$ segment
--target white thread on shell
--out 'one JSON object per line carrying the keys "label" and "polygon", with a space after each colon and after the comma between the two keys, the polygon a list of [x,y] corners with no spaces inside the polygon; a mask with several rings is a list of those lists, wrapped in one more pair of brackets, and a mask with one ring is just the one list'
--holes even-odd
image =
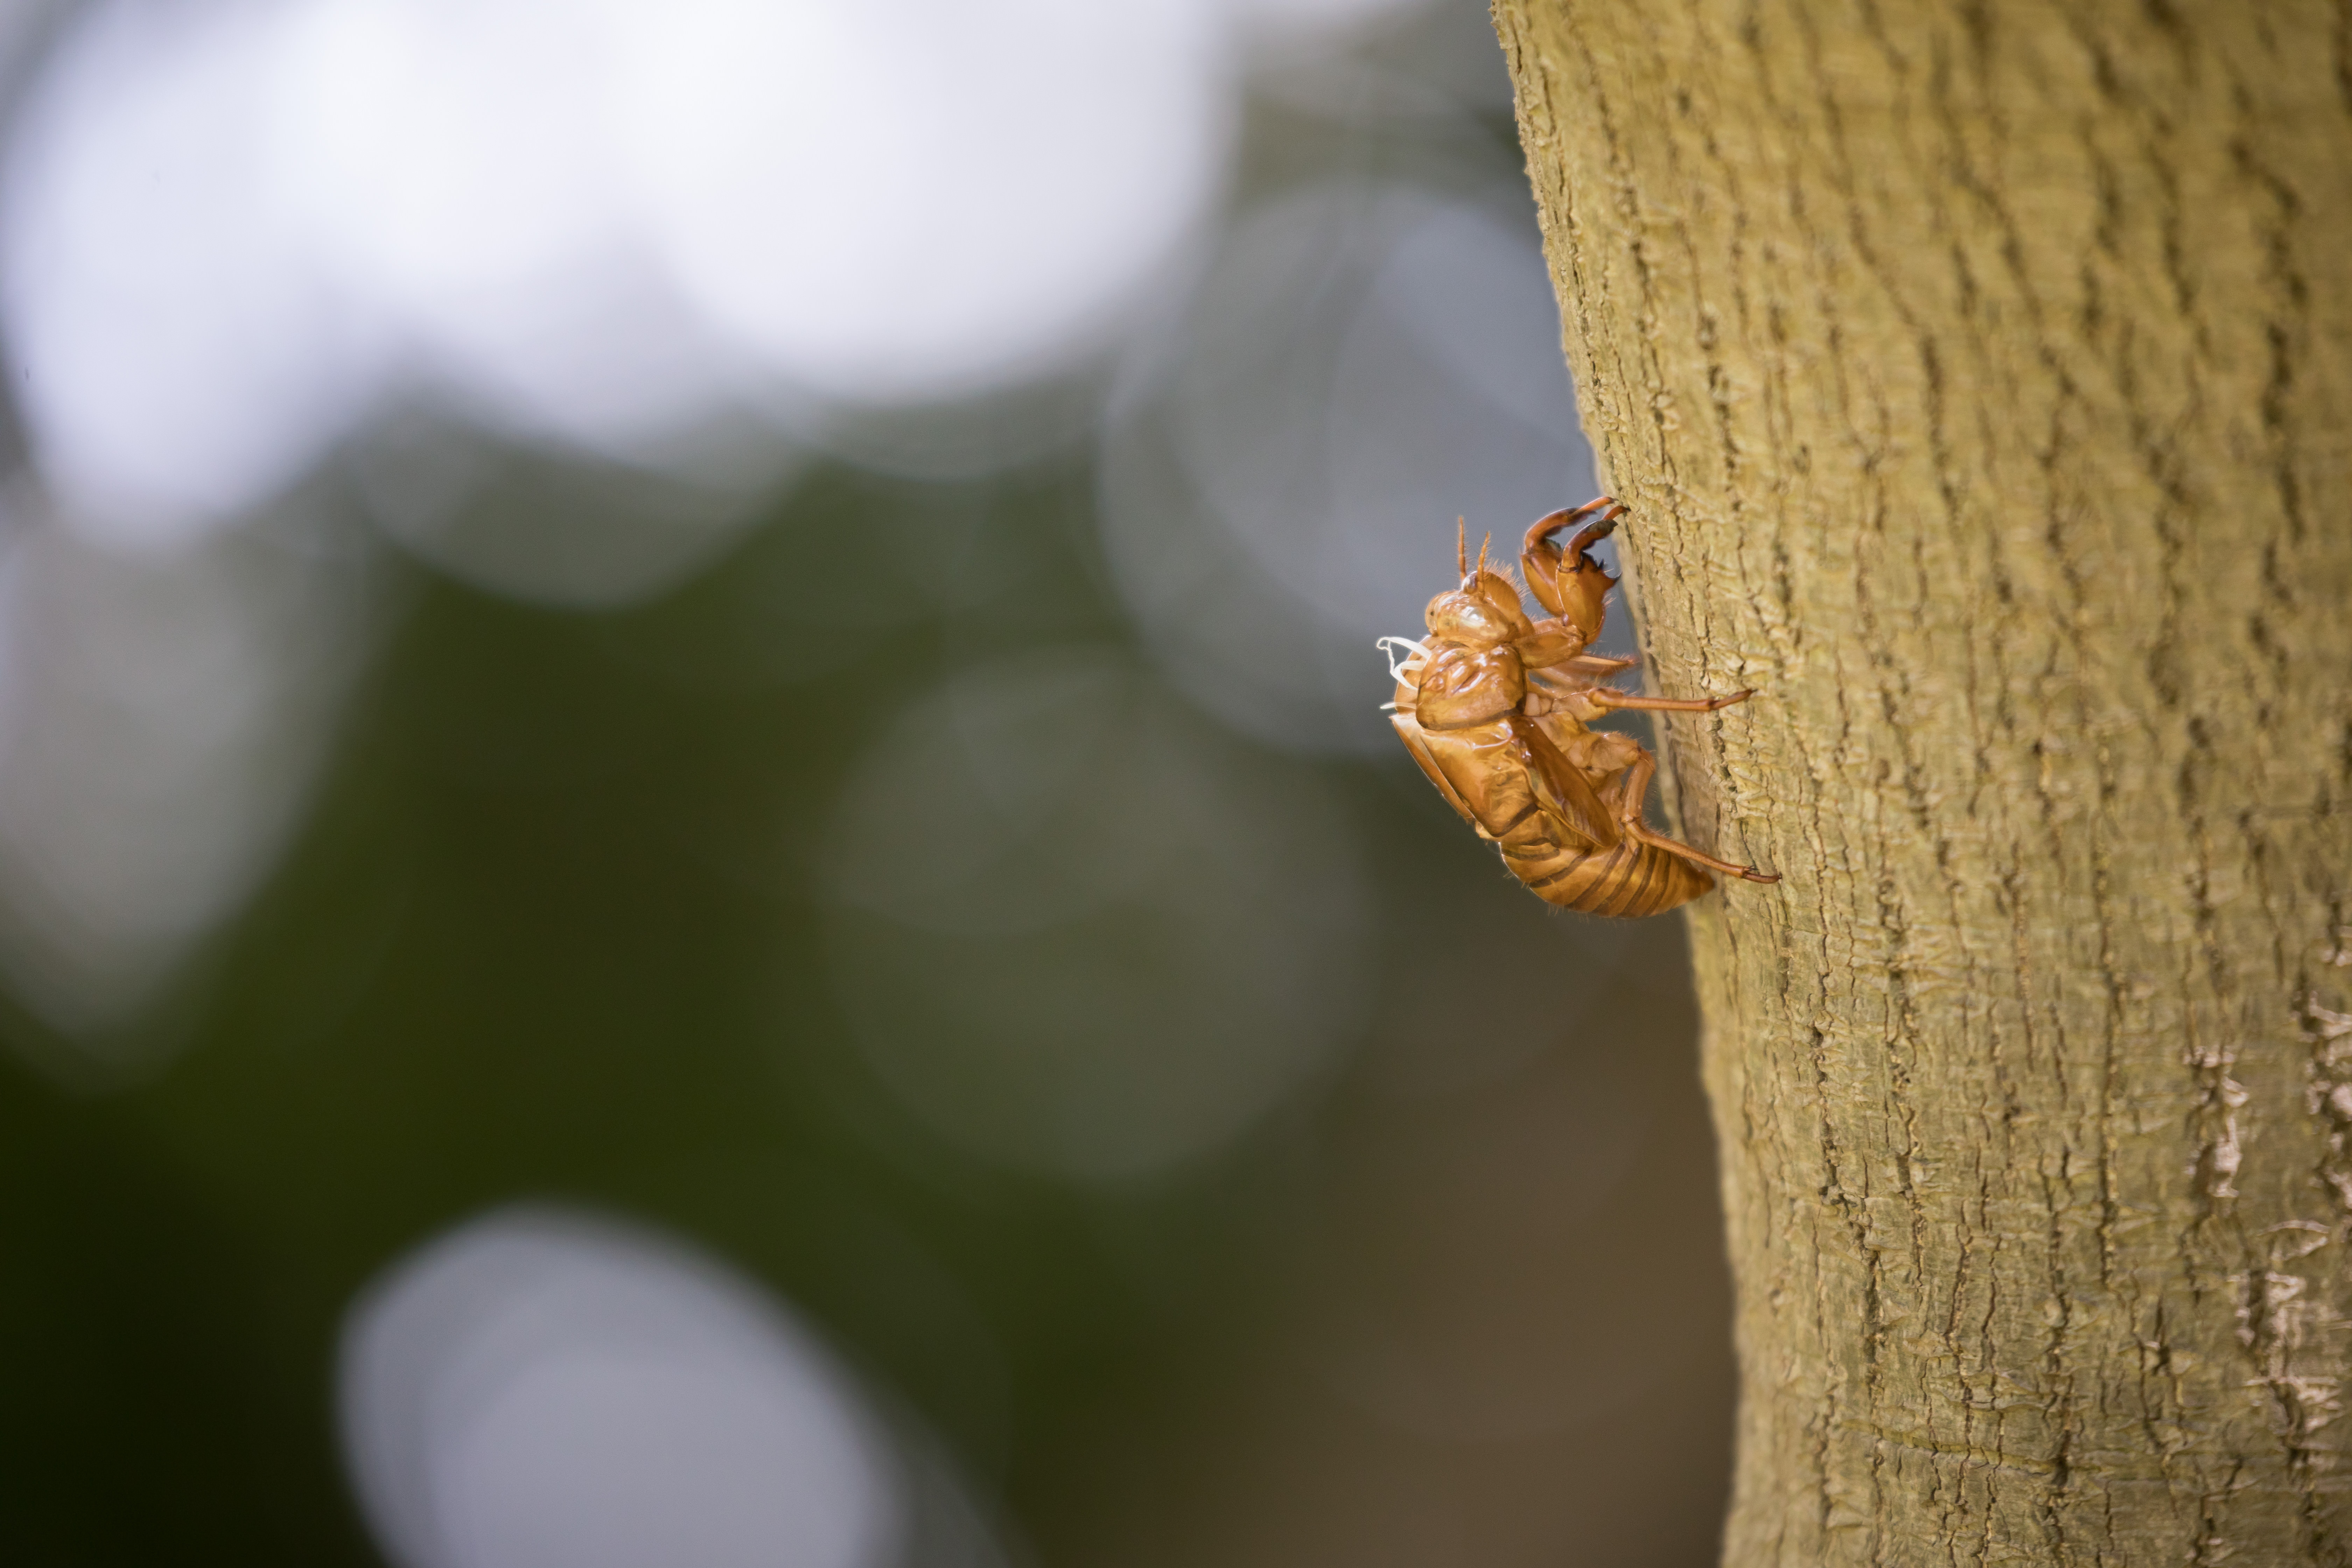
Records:
{"label": "white thread on shell", "polygon": [[1432,657],[1428,648],[1423,644],[1404,637],[1384,637],[1376,640],[1374,647],[1382,652],[1388,660],[1391,678],[1400,682],[1404,680],[1403,664],[1411,662],[1409,658],[1401,662],[1396,650],[1400,648],[1408,649],[1412,655],[1425,660]]}

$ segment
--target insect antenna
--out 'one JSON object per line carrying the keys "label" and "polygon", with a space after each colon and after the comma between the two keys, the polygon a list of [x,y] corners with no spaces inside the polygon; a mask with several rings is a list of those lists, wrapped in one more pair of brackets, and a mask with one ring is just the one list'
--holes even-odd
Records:
{"label": "insect antenna", "polygon": [[1489,549],[1491,542],[1491,532],[1482,539],[1481,552],[1478,561],[1479,573],[1482,576],[1486,573]]}
{"label": "insect antenna", "polygon": [[1458,574],[1466,579],[1468,575],[1468,564],[1466,552],[1466,518],[1457,517],[1457,565]]}

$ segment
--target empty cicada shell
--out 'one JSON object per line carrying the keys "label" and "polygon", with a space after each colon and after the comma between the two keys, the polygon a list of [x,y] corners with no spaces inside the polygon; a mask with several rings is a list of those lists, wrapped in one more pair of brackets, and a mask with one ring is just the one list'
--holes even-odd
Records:
{"label": "empty cicada shell", "polygon": [[[1635,662],[1587,653],[1601,631],[1612,578],[1591,555],[1589,547],[1612,531],[1624,509],[1607,497],[1539,519],[1527,532],[1521,560],[1528,588],[1549,616],[1530,620],[1510,579],[1487,568],[1484,549],[1474,570],[1459,544],[1460,586],[1433,597],[1426,610],[1427,639],[1382,638],[1397,684],[1392,722],[1423,771],[1479,835],[1496,845],[1510,872],[1550,903],[1592,914],[1629,917],[1664,912],[1711,889],[1714,872],[1769,884],[1779,877],[1711,857],[1649,827],[1643,808],[1656,763],[1649,752],[1627,735],[1588,728],[1591,721],[1617,709],[1707,711],[1748,700],[1748,689],[1717,698],[1668,699],[1636,696],[1603,683]],[[1583,525],[1562,549],[1553,535],[1579,522]]]}

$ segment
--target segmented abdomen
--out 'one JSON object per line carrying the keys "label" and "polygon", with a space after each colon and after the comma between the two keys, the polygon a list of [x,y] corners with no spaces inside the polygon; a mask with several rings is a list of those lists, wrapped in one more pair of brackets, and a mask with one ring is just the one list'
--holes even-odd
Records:
{"label": "segmented abdomen", "polygon": [[1466,822],[1498,848],[1508,869],[1539,897],[1558,906],[1606,917],[1636,918],[1671,910],[1713,889],[1715,881],[1706,871],[1652,846],[1622,836],[1592,784],[1576,770],[1535,723],[1513,710],[1479,723],[1424,731],[1418,718],[1420,655],[1402,669],[1392,725],[1426,775]]}
{"label": "segmented abdomen", "polygon": [[1555,845],[1503,846],[1505,863],[1514,875],[1548,902],[1590,914],[1625,918],[1646,916],[1675,908],[1713,889],[1714,880],[1707,873],[1654,847],[1628,839],[1606,849],[1587,850]]}

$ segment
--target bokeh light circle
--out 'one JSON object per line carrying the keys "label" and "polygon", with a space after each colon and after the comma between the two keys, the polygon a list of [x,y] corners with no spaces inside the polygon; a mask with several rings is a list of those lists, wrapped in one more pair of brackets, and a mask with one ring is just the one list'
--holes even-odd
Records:
{"label": "bokeh light circle", "polygon": [[796,381],[852,404],[934,402],[1030,380],[1100,348],[1174,247],[1207,214],[1219,184],[1234,113],[1213,12],[1188,0],[1003,0],[983,7],[937,0],[882,12],[851,4],[774,5],[753,0],[680,0],[661,7],[622,7],[621,136],[655,243],[698,309]]}
{"label": "bokeh light circle", "polygon": [[344,1331],[338,1386],[346,1462],[376,1538],[401,1568],[657,1568],[686,1562],[709,1568],[886,1568],[896,1561],[906,1527],[907,1483],[887,1436],[846,1370],[770,1298],[715,1262],[656,1233],[563,1210],[517,1208],[494,1212],[435,1240],[391,1268],[353,1303]]}
{"label": "bokeh light circle", "polygon": [[1252,753],[1190,713],[1123,660],[1107,654],[1073,649],[1036,654],[966,671],[909,707],[856,766],[832,835],[830,945],[836,994],[856,1024],[867,1063],[911,1112],[958,1147],[1006,1164],[1091,1182],[1152,1175],[1221,1148],[1310,1078],[1360,1027],[1367,1000],[1367,894],[1342,814],[1307,773]]}

